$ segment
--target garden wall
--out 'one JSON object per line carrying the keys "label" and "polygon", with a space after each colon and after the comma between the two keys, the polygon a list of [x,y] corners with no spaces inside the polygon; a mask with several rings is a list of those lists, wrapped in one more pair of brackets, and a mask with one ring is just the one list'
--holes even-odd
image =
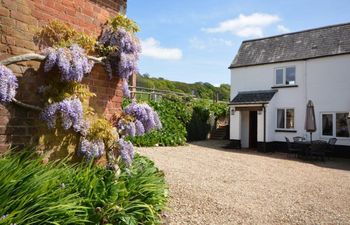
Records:
{"label": "garden wall", "polygon": [[[101,26],[110,16],[114,16],[118,12],[125,13],[127,4],[125,0],[0,0],[0,60],[16,55],[39,51],[33,40],[35,32],[39,30],[41,26],[46,24],[48,21],[56,19],[70,24],[79,31],[83,31],[94,36],[98,36],[101,30]],[[30,143],[35,143],[37,140],[36,132],[38,127],[38,121],[39,113],[13,104],[4,105],[0,104],[0,152],[6,150],[9,144],[18,145],[22,145]],[[90,104],[98,113],[103,114],[108,118],[114,114],[120,112],[122,98],[121,83],[117,78],[110,80],[104,69],[101,65],[95,65],[94,69],[89,77],[85,78],[83,82],[89,85],[91,91],[96,93],[97,97],[93,98]],[[43,83],[45,79],[49,79],[43,73],[39,62],[32,61],[9,66],[19,79],[19,87],[16,99],[26,103],[37,105],[42,105],[38,89]]]}

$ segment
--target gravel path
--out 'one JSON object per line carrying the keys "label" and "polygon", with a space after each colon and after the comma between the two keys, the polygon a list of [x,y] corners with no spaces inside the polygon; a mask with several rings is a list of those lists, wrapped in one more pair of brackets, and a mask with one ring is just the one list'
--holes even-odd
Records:
{"label": "gravel path", "polygon": [[165,214],[165,224],[169,225],[182,224],[218,225],[249,224],[255,225],[260,224],[298,224],[302,225],[313,224],[350,224],[350,161],[334,159],[327,162],[314,164],[287,158],[285,154],[280,153],[268,154],[262,154],[252,151],[245,150],[237,151],[226,151],[219,147],[225,144],[219,141],[205,141],[191,144],[187,146],[177,147],[137,148],[141,154],[149,157],[155,161],[157,166],[164,171],[170,188],[170,196],[169,209]]}

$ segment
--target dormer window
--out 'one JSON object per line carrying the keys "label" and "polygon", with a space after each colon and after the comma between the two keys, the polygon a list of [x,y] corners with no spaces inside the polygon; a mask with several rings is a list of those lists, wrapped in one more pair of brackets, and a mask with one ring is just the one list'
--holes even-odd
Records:
{"label": "dormer window", "polygon": [[296,70],[295,66],[293,66],[289,67],[277,68],[275,70],[275,85],[280,86],[296,85]]}

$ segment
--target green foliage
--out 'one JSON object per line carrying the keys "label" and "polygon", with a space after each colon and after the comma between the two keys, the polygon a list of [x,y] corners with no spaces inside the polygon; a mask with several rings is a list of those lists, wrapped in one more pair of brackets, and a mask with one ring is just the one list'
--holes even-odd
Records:
{"label": "green foliage", "polygon": [[63,174],[67,174],[70,167],[67,166],[67,172],[63,165],[56,167],[52,164],[46,166],[42,165],[39,159],[32,160],[22,155],[20,156],[7,156],[0,159],[0,215],[8,214],[7,218],[0,220],[0,224],[6,224],[15,223],[19,225],[24,224],[28,225],[33,224],[48,224],[49,222],[57,224],[85,224],[88,217],[86,207],[81,205],[81,198],[78,194],[74,192],[75,187],[75,183],[65,184],[66,188],[62,188],[62,184],[66,181],[62,179]]}
{"label": "green foliage", "polygon": [[110,19],[107,23],[109,25],[114,29],[116,30],[118,27],[122,27],[128,31],[134,33],[139,32],[140,30],[139,26],[132,20],[128,18],[124,15],[120,14],[117,14],[116,16]]}
{"label": "green foliage", "polygon": [[111,122],[103,118],[99,118],[94,121],[93,121],[89,129],[87,137],[91,140],[103,140],[107,147],[111,147],[115,141],[116,140],[118,139],[118,136],[116,128],[112,126]]}
{"label": "green foliage", "polygon": [[210,126],[208,123],[210,112],[208,108],[202,106],[202,105],[198,105],[193,107],[193,112],[191,120],[186,126],[187,130],[187,140],[192,141],[205,140],[210,130]]}
{"label": "green foliage", "polygon": [[155,167],[153,162],[145,157],[137,155],[130,169],[126,170],[122,168],[123,172],[121,174],[115,189],[119,191],[115,201],[110,201],[111,203],[103,212],[104,215],[108,222],[114,224],[127,225],[150,224],[161,224],[159,213],[166,207],[168,192],[165,183],[164,174]]}
{"label": "green foliage", "polygon": [[160,90],[164,90],[183,93],[190,95],[194,94],[197,98],[212,99],[218,97],[218,100],[223,101],[229,101],[230,91],[230,84],[222,84],[218,87],[213,86],[209,83],[198,82],[191,84],[180,82],[167,80],[163,78],[156,78],[152,77],[148,74],[140,75],[140,73],[137,77],[137,86],[140,87],[151,88],[155,88]]}
{"label": "green foliage", "polygon": [[44,164],[34,154],[7,155],[0,158],[0,216],[9,214],[5,219],[0,220],[0,224],[6,224],[15,223],[19,225],[26,224],[113,224],[121,225],[160,224],[159,212],[164,209],[167,199],[167,189],[163,173],[154,166],[153,162],[144,157],[136,155],[133,165],[129,168],[121,168],[121,173],[118,178],[114,172],[91,164],[68,165],[63,162]]}
{"label": "green foliage", "polygon": [[186,143],[186,124],[190,120],[191,116],[191,108],[186,104],[177,99],[170,99],[164,98],[158,102],[150,101],[149,103],[158,114],[162,123],[163,128],[158,131],[154,131],[143,136],[130,138],[133,144],[137,146],[153,146],[157,145],[162,146],[173,146],[182,145]]}
{"label": "green foliage", "polygon": [[[215,119],[226,116],[228,111],[228,105],[225,103],[217,103],[204,99],[180,98],[175,95],[164,95],[160,101],[150,101],[148,102],[159,115],[163,126],[163,129],[149,133],[141,137],[134,137],[130,139],[135,146],[170,146],[183,145],[186,141],[205,140],[210,130],[209,119],[212,115]],[[128,105],[127,101],[122,105]]]}
{"label": "green foliage", "polygon": [[93,53],[94,51],[96,40],[90,36],[85,33],[76,31],[73,27],[68,24],[55,20],[53,20],[42,28],[41,30],[36,33],[34,38],[37,43],[41,46],[60,47],[69,47],[73,44],[78,44],[88,52],[86,53]]}

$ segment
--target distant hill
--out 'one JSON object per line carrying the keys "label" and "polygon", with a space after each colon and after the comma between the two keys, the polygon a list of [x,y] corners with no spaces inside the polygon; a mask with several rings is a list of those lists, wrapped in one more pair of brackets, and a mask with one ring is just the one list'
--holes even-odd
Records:
{"label": "distant hill", "polygon": [[172,81],[162,78],[158,78],[152,77],[148,74],[138,74],[137,79],[137,86],[139,87],[152,88],[160,90],[167,90],[171,91],[184,93],[197,96],[197,97],[207,99],[213,99],[217,92],[218,100],[223,101],[229,101],[230,91],[230,84],[221,84],[218,88],[209,83],[205,82],[197,82],[192,84],[181,82],[176,81]]}

